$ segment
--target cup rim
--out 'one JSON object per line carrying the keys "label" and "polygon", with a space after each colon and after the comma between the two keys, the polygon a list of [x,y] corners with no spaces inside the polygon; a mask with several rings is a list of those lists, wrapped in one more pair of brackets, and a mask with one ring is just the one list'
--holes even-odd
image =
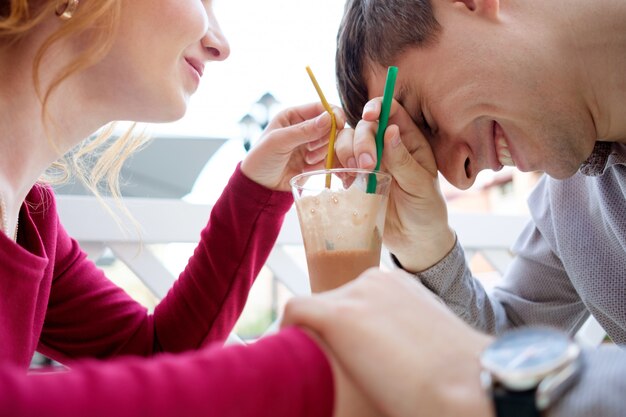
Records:
{"label": "cup rim", "polygon": [[381,177],[386,178],[390,181],[392,178],[391,174],[379,170],[359,168],[332,168],[330,169],[323,169],[310,171],[301,173],[294,176],[290,179],[289,183],[292,189],[293,188],[303,189],[304,187],[296,184],[297,180],[304,177],[309,177],[315,175],[321,175],[337,173],[347,173],[370,174],[375,174]]}

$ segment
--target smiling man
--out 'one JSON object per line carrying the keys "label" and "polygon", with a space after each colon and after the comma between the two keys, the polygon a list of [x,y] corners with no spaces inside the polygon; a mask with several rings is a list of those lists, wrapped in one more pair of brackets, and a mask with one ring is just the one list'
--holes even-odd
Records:
{"label": "smiling man", "polygon": [[[400,267],[407,270],[474,328],[498,336],[513,328],[549,325],[572,335],[592,314],[617,344],[626,344],[626,25],[626,3],[622,0],[595,2],[583,0],[348,0],[338,38],[337,69],[339,91],[354,132],[346,129],[337,140],[336,152],[343,166],[374,168],[376,155],[374,139],[387,66],[399,67],[396,93],[386,137],[382,165],[394,176],[384,240]],[[497,170],[511,164],[523,171],[542,171],[546,173],[528,200],[532,219],[513,247],[516,257],[500,286],[488,294],[469,270],[460,244],[448,223],[446,207],[437,182],[437,170],[461,190],[471,186],[482,169]],[[588,363],[576,394],[559,403],[565,388],[546,403],[523,397],[524,407],[512,407],[496,398],[497,416],[534,415],[546,407],[559,415],[574,415],[573,401],[585,415],[607,415],[621,412],[620,399],[625,394],[626,358],[620,354],[608,374],[603,348],[586,354]],[[557,371],[548,368],[544,375],[533,375],[524,395],[533,397],[541,380]],[[415,343],[437,343],[429,333]],[[594,390],[594,381],[603,380],[606,390]],[[528,352],[538,352],[555,346],[528,347]],[[506,398],[512,385],[503,383]],[[328,341],[334,351],[340,351],[336,342]],[[415,321],[429,319],[416,313]],[[331,334],[328,329],[319,328],[321,334]]]}

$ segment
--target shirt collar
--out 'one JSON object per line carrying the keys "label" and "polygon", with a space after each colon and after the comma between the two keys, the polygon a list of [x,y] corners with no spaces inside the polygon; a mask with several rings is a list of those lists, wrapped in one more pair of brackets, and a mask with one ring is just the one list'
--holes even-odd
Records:
{"label": "shirt collar", "polygon": [[602,176],[606,170],[612,166],[618,164],[626,164],[626,145],[615,142],[602,142],[598,141],[595,145],[593,151],[587,160],[580,166],[579,171],[582,174],[588,176]]}

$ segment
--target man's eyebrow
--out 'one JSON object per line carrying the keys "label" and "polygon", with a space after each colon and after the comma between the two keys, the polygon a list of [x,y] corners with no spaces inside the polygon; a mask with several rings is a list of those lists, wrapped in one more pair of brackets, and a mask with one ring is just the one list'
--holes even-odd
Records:
{"label": "man's eyebrow", "polygon": [[[416,91],[410,87],[412,85],[405,83],[398,83],[396,87],[396,93],[394,98],[400,103],[402,107],[406,110],[410,117],[418,127],[423,128],[425,122],[421,117],[417,117],[421,114],[421,109],[419,97],[413,97],[410,95]],[[417,104],[417,108],[411,108],[411,104]],[[416,98],[418,100],[412,100]]]}
{"label": "man's eyebrow", "polygon": [[404,83],[399,83],[396,89],[395,99],[401,104],[403,105],[407,95],[408,91],[407,85]]}
{"label": "man's eyebrow", "polygon": [[[414,91],[409,84],[403,83],[398,83],[396,90],[395,99],[408,111],[407,106],[415,102],[412,100],[416,98],[411,95]],[[419,103],[419,98],[416,102]]]}

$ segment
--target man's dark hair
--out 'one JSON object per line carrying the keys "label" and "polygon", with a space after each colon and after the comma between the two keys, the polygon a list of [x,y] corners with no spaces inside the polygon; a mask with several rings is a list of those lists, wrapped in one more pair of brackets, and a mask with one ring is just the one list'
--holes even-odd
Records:
{"label": "man's dark hair", "polygon": [[353,127],[361,119],[362,109],[368,98],[365,76],[366,65],[378,64],[384,67],[393,64],[393,60],[401,53],[410,47],[425,46],[434,41],[441,27],[435,18],[430,0],[347,0],[337,39],[336,66],[337,85],[341,101],[346,113],[348,123]]}

